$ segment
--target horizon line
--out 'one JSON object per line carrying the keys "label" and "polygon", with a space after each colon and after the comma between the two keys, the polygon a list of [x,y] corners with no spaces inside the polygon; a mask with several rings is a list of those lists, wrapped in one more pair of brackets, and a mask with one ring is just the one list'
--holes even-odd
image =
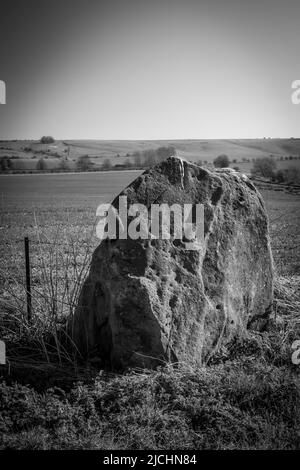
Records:
{"label": "horizon line", "polygon": [[[141,142],[145,141],[149,142],[154,141],[196,141],[209,140],[214,141],[247,140],[296,140],[300,139],[300,136],[278,137],[271,137],[267,136],[259,137],[230,137],[223,138],[217,137],[213,138],[209,137],[209,138],[202,137],[174,138],[125,138],[83,138],[79,137],[73,138],[56,138],[52,136],[55,141],[113,141],[125,142],[132,141]],[[7,141],[39,141],[42,136],[39,138],[0,138],[0,142]]]}

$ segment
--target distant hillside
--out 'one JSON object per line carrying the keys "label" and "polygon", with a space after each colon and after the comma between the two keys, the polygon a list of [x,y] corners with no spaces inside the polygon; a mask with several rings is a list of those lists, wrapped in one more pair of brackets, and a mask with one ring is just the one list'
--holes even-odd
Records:
{"label": "distant hillside", "polygon": [[300,155],[300,139],[255,139],[253,140],[176,140],[130,141],[103,141],[99,140],[81,141],[79,140],[65,141],[72,149],[73,154],[78,154],[87,153],[92,156],[96,156],[104,158],[110,157],[113,158],[117,155],[125,156],[136,151],[141,151],[151,148],[157,148],[163,146],[174,146],[177,150],[179,155],[190,160],[206,159],[207,161],[211,161],[221,153],[226,153],[231,159],[254,158],[258,158],[262,156],[268,156],[271,154],[278,156],[285,155]]}
{"label": "distant hillside", "polygon": [[[272,155],[278,162],[278,168],[283,168],[292,163],[287,160],[291,156],[296,157],[300,156],[300,138],[290,139],[249,139],[227,140],[142,140],[137,141],[123,140],[76,140],[56,141],[52,144],[42,144],[37,141],[0,141],[0,157],[7,157],[11,159],[14,169],[32,170],[36,168],[37,160],[41,158],[45,159],[48,169],[54,169],[59,165],[60,159],[67,159],[70,170],[74,168],[78,158],[83,155],[88,155],[97,167],[101,165],[108,159],[112,165],[124,164],[125,160],[134,162],[133,153],[166,146],[173,146],[176,150],[177,155],[191,161],[211,162],[219,155],[223,153],[227,154],[233,166],[238,165],[242,171],[248,171],[252,165],[252,160]],[[300,166],[300,159],[293,161],[293,165]]]}

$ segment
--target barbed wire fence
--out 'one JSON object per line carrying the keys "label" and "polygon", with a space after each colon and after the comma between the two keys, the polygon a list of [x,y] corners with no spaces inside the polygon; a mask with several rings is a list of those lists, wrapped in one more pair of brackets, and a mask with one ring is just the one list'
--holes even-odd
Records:
{"label": "barbed wire fence", "polygon": [[[92,240],[93,227],[89,227],[88,233],[81,233],[80,229],[74,238],[58,230],[51,234],[51,240],[47,234],[47,230],[39,228],[37,223],[35,229],[23,237],[17,237],[10,239],[2,237],[1,244],[4,251],[11,249],[14,256],[7,256],[0,269],[0,276],[7,286],[9,280],[20,286],[23,282],[23,292],[19,302],[26,302],[27,320],[31,322],[34,306],[39,298],[50,305],[53,312],[57,311],[57,304],[62,306],[61,310],[73,311],[76,304],[75,293],[78,294],[88,270],[92,254],[98,242]],[[292,257],[300,250],[300,232],[296,233],[296,218],[299,224],[299,213],[293,209],[284,213],[274,214],[270,219],[272,246],[274,255],[279,261],[287,256]],[[290,233],[294,232],[292,245],[283,231]],[[70,295],[72,288],[74,295]],[[17,253],[19,260],[15,257]]]}
{"label": "barbed wire fence", "polygon": [[[26,321],[30,323],[34,314],[39,312],[44,318],[46,314],[59,320],[59,314],[73,314],[79,297],[81,287],[88,272],[92,255],[96,245],[91,240],[90,236],[85,239],[78,237],[68,239],[55,237],[52,241],[36,233],[29,236],[12,240],[3,240],[2,247],[6,251],[6,263],[2,262],[0,270],[2,297],[1,301],[2,307],[11,310],[17,305],[18,309],[23,311],[23,317],[26,310]],[[10,249],[13,256],[7,256],[7,249]]]}

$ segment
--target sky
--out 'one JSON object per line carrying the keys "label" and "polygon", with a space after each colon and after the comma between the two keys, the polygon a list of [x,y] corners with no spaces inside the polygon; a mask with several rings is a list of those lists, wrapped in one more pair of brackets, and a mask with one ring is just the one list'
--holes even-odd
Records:
{"label": "sky", "polygon": [[6,104],[0,104],[0,139],[37,139],[44,135],[51,135],[57,139],[216,139],[276,137],[300,137],[300,107],[291,102],[292,81],[300,78],[300,0],[181,0],[0,0],[0,79],[6,83]]}

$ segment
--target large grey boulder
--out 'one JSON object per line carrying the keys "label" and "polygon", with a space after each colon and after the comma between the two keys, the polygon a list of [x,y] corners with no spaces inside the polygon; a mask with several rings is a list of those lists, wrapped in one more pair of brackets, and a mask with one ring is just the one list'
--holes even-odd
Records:
{"label": "large grey boulder", "polygon": [[[204,362],[235,335],[241,334],[246,328],[261,329],[265,326],[272,306],[273,284],[273,267],[266,212],[262,198],[248,178],[229,168],[212,172],[178,158],[172,157],[145,172],[126,188],[121,194],[127,196],[129,204],[139,202],[148,206],[152,203],[204,204],[204,243],[201,249],[192,251],[185,248],[185,243],[178,240],[104,240],[94,252],[89,275],[82,288],[79,304],[73,319],[69,325],[73,339],[84,356],[92,354],[101,359],[103,365],[109,365],[115,368],[136,367],[154,367],[167,361],[198,365]],[[117,207],[117,199],[113,204]]]}

